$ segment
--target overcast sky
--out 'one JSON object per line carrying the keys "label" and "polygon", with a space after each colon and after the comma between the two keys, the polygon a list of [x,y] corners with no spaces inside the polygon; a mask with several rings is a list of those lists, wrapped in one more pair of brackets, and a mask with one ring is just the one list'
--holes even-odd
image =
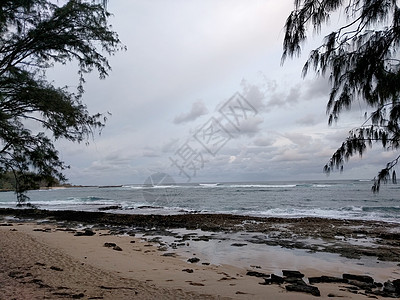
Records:
{"label": "overcast sky", "polygon": [[[284,23],[293,6],[293,0],[140,0],[120,1],[109,1],[108,10],[114,14],[110,21],[128,50],[110,58],[113,71],[106,80],[99,80],[97,74],[88,75],[84,100],[91,112],[112,113],[102,133],[89,146],[57,141],[62,159],[72,167],[66,173],[72,184],[118,184],[143,183],[152,173],[161,172],[169,174],[178,182],[268,181],[279,180],[354,179],[371,179],[390,157],[390,153],[368,152],[361,161],[356,157],[346,166],[344,174],[334,174],[327,178],[322,171],[324,165],[346,136],[348,130],[362,124],[364,111],[360,106],[343,117],[337,125],[328,126],[325,108],[329,91],[329,83],[311,74],[302,80],[301,70],[311,46],[319,41],[310,40],[302,57],[289,60],[281,67],[281,59]],[[64,66],[49,73],[59,85],[72,85],[77,82],[76,73]]]}

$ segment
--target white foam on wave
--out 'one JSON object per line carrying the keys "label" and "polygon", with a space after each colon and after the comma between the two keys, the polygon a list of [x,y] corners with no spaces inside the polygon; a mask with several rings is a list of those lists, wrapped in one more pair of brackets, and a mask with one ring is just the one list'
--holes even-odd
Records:
{"label": "white foam on wave", "polygon": [[257,184],[246,184],[240,185],[242,184],[235,185],[227,185],[224,187],[235,188],[293,188],[297,186],[298,185],[293,184],[279,185]]}

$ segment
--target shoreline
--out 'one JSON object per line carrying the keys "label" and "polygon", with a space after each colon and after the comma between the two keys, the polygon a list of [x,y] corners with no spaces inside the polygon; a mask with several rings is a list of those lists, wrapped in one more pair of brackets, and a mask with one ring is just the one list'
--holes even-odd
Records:
{"label": "shoreline", "polygon": [[101,212],[69,211],[53,211],[34,209],[8,209],[0,208],[0,216],[12,216],[24,219],[29,218],[34,220],[45,219],[56,221],[66,221],[74,223],[91,224],[100,224],[110,226],[121,226],[163,230],[181,228],[192,230],[198,229],[209,232],[256,232],[261,234],[262,236],[252,238],[247,242],[255,244],[264,244],[268,246],[278,246],[289,249],[300,249],[312,252],[323,252],[334,253],[349,258],[374,257],[382,261],[400,261],[400,224],[377,221],[330,219],[310,217],[297,218],[256,217],[226,214],[192,214],[170,215],[116,214]]}
{"label": "shoreline", "polygon": [[[96,284],[89,289],[87,281],[81,286],[70,287],[75,296],[83,293],[82,299],[131,299],[112,289],[104,290],[98,286],[112,287],[120,286],[125,279],[134,280],[128,284],[139,286],[145,285],[141,299],[155,299],[148,290],[165,295],[164,299],[173,299],[180,293],[179,299],[225,299],[291,299],[309,299],[316,297],[309,294],[287,291],[287,285],[293,285],[294,278],[286,278],[282,270],[293,270],[304,274],[304,281],[310,286],[319,288],[322,297],[344,297],[353,299],[367,299],[373,291],[382,291],[383,287],[366,287],[366,283],[357,283],[359,287],[342,282],[310,284],[310,278],[317,276],[331,276],[342,279],[344,272],[371,277],[373,282],[383,284],[400,278],[400,225],[381,222],[307,218],[300,219],[262,218],[231,215],[217,215],[195,214],[165,216],[159,215],[117,215],[99,212],[20,210],[0,209],[0,233],[3,243],[3,259],[11,261],[14,255],[27,255],[18,243],[18,237],[42,247],[39,254],[46,252],[39,263],[43,264],[50,252],[59,252],[82,265],[101,270],[109,280],[109,284]],[[42,275],[48,273],[65,277],[64,272],[55,272],[47,262],[44,267],[31,262],[30,268],[10,279],[10,273],[0,275],[0,288],[9,280],[26,281],[33,268]],[[68,271],[68,267],[52,266],[63,269],[70,278],[81,275]],[[270,281],[279,277],[293,281],[277,284]],[[87,292],[78,292],[84,288],[100,296],[87,297]],[[46,284],[52,287],[50,299],[54,299],[54,284]],[[8,249],[15,242],[14,252]],[[376,293],[372,296],[380,298],[383,294]],[[141,290],[134,288],[125,293]],[[36,279],[45,280],[39,275]],[[38,253],[29,253],[34,256]]]}

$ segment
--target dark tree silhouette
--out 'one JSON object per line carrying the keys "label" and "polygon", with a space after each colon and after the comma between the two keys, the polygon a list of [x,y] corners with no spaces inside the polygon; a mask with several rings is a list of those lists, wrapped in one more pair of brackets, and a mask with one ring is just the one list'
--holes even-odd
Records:
{"label": "dark tree silhouette", "polygon": [[[318,75],[328,75],[331,83],[331,90],[327,106],[329,124],[337,121],[341,112],[350,108],[355,101],[361,101],[367,104],[366,121],[358,127],[350,131],[347,138],[332,156],[324,168],[325,172],[329,173],[335,169],[343,170],[344,163],[351,157],[356,154],[362,155],[366,149],[374,144],[379,143],[386,149],[395,151],[399,149],[400,135],[399,120],[400,116],[400,103],[399,99],[400,87],[400,58],[398,53],[400,38],[400,11],[396,0],[296,0],[294,9],[286,20],[282,62],[288,57],[300,54],[302,43],[307,39],[307,31],[310,26],[318,33],[322,25],[328,22],[331,15],[336,12],[345,16],[347,24],[325,36],[323,43],[317,48],[311,51],[308,59],[303,68],[304,77],[311,67]],[[391,179],[396,183],[396,174],[394,169],[400,158],[400,154],[389,162],[378,174],[375,178],[372,190],[377,193],[381,183]]]}
{"label": "dark tree silhouette", "polygon": [[[61,138],[76,142],[87,142],[97,129],[104,127],[105,116],[100,114],[91,115],[82,101],[84,78],[85,74],[97,70],[101,79],[105,78],[111,69],[106,55],[111,55],[123,48],[117,34],[112,31],[108,23],[109,14],[103,5],[97,4],[92,1],[68,0],[62,5],[56,1],[40,0],[2,0],[0,4],[0,175],[12,171],[16,180],[17,203],[22,204],[27,198],[25,193],[33,184],[44,180],[51,184],[55,180],[65,181],[63,170],[67,167],[60,159],[53,142]],[[78,89],[72,92],[66,87],[58,87],[46,78],[46,70],[57,64],[67,64],[77,62],[79,80]],[[39,124],[43,130],[34,133],[27,125],[27,121]]]}

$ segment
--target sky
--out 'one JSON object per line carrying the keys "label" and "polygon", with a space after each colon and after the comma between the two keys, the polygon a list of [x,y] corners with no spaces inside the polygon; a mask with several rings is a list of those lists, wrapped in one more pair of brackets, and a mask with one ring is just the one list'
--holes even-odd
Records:
{"label": "sky", "polygon": [[[342,174],[336,172],[327,177],[322,171],[325,164],[346,137],[349,130],[362,124],[364,112],[362,105],[343,115],[338,123],[328,127],[326,111],[329,89],[328,81],[311,73],[305,78],[301,78],[301,70],[309,52],[323,37],[311,34],[301,57],[288,60],[281,66],[281,60],[285,21],[293,7],[293,0],[140,0],[120,1],[109,1],[108,9],[113,15],[109,21],[128,50],[109,58],[112,70],[106,80],[100,80],[95,72],[87,77],[83,99],[91,113],[111,113],[104,129],[88,145],[57,141],[61,159],[71,167],[65,172],[71,184],[93,185],[142,184],[151,174],[164,173],[169,175],[177,182],[210,182],[350,179],[372,179],[393,155],[389,152],[382,152],[380,148],[368,151],[362,159],[355,157],[346,165]],[[48,74],[59,86],[77,85],[78,79],[75,69],[70,66],[54,67]],[[332,27],[337,21],[331,20]]]}

